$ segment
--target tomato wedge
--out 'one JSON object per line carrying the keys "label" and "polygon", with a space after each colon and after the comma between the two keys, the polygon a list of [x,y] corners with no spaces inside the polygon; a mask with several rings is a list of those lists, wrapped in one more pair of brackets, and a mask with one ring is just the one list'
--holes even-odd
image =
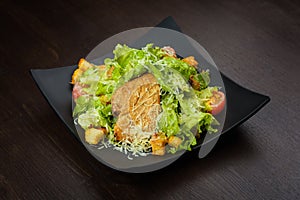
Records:
{"label": "tomato wedge", "polygon": [[76,101],[78,97],[82,96],[82,95],[86,93],[83,91],[82,92],[83,87],[78,83],[75,83],[74,87],[73,88],[72,95],[74,100]]}
{"label": "tomato wedge", "polygon": [[212,109],[211,112],[213,115],[217,115],[218,114],[224,109],[225,105],[225,95],[224,93],[220,91],[215,91],[217,92],[213,92],[213,95],[209,101],[210,105]]}
{"label": "tomato wedge", "polygon": [[161,49],[167,54],[165,55],[170,56],[176,58],[177,57],[176,54],[175,50],[171,47],[170,46],[166,46]]}

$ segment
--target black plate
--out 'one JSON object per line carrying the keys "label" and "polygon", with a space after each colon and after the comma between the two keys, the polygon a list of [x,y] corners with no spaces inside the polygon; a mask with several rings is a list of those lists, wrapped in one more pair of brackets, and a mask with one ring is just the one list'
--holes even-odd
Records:
{"label": "black plate", "polygon": [[[48,102],[58,115],[60,118],[75,136],[79,139],[76,129],[73,122],[72,113],[72,87],[69,82],[73,72],[77,67],[76,65],[72,66],[48,69],[32,69],[31,73],[36,83]],[[231,129],[239,125],[248,119],[261,109],[264,105],[270,101],[269,97],[249,90],[237,84],[222,74],[222,76],[226,91],[227,107],[225,122],[222,133],[228,132]],[[180,29],[172,18],[168,17],[157,26],[180,31]],[[153,169],[153,165],[146,168]],[[160,164],[155,163],[158,169]],[[168,162],[172,162],[171,156]],[[134,172],[134,168],[130,169]],[[142,170],[147,172],[147,169]],[[201,145],[194,147],[197,148]]]}

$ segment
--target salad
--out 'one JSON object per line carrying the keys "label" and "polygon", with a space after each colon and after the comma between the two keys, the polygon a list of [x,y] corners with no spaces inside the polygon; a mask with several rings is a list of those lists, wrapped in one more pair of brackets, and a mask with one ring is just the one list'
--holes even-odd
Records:
{"label": "salad", "polygon": [[84,130],[85,142],[92,145],[112,146],[119,151],[137,156],[156,155],[163,155],[167,153],[175,153],[182,150],[190,150],[203,135],[217,132],[216,126],[218,122],[214,116],[223,110],[225,103],[225,96],[218,86],[209,86],[210,80],[209,70],[201,69],[194,57],[180,58],[172,47],[155,47],[151,43],[140,49],[131,48],[125,45],[118,44],[113,51],[114,57],[105,59],[103,65],[95,65],[82,58],[72,76],[73,90],[72,94],[75,105],[73,112],[74,122]]}

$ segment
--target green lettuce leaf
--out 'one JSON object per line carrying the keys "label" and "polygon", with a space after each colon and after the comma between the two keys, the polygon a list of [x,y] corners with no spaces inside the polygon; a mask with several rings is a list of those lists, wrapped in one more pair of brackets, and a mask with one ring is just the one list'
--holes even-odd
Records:
{"label": "green lettuce leaf", "polygon": [[200,88],[198,89],[202,90],[208,87],[209,83],[210,83],[209,70],[205,70],[207,71],[203,71],[193,76],[194,80],[198,82],[200,86]]}
{"label": "green lettuce leaf", "polygon": [[163,95],[161,101],[162,107],[162,111],[160,114],[158,124],[159,129],[163,132],[169,137],[173,135],[176,135],[180,130],[179,124],[178,105],[178,100],[176,100],[175,96],[171,94],[165,94],[167,95]]}
{"label": "green lettuce leaf", "polygon": [[164,57],[162,60],[161,64],[164,65],[165,65],[176,70],[176,71],[180,72],[181,75],[187,80],[189,79],[191,75],[197,74],[197,70],[193,67],[182,61],[182,60],[171,57]]}
{"label": "green lettuce leaf", "polygon": [[[171,148],[168,150],[173,153],[181,149],[187,150],[191,150],[191,146],[196,145],[196,134],[206,132],[211,133],[217,131],[212,126],[217,124],[217,120],[209,113],[211,109],[209,101],[214,91],[218,91],[218,87],[209,87],[210,80],[209,71],[205,71],[199,72],[193,67],[179,59],[167,56],[159,47],[155,47],[151,43],[140,49],[131,48],[125,45],[118,44],[113,51],[115,57],[105,59],[103,63],[107,66],[105,70],[101,70],[94,68],[86,70],[80,78],[80,83],[85,86],[83,90],[86,94],[78,98],[73,113],[74,117],[78,116],[78,122],[82,128],[86,129],[90,127],[106,127],[109,132],[108,138],[114,138],[113,129],[116,119],[112,116],[111,98],[115,90],[129,81],[146,73],[150,73],[154,75],[160,85],[161,93],[161,106],[162,110],[158,117],[157,126],[157,130],[165,133],[167,137],[174,135],[181,138],[183,141],[177,149]],[[197,90],[191,87],[189,82],[192,75],[194,81],[198,82],[200,86]],[[109,69],[111,73],[108,74]]]}

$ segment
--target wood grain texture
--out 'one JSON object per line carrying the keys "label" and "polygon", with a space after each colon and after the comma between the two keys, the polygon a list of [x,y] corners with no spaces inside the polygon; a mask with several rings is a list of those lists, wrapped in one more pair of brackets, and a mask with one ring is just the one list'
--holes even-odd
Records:
{"label": "wood grain texture", "polygon": [[[300,2],[295,0],[281,1],[272,0],[262,1],[257,0],[203,1],[189,0],[184,3],[177,0],[160,2],[156,1],[141,1],[60,0],[42,1],[0,0],[0,7],[0,92],[0,159],[0,199],[187,199],[264,199],[300,199],[300,127],[299,123],[300,73]],[[173,16],[184,32],[201,43],[211,55],[223,73],[240,84],[248,88],[270,96],[272,101],[257,114],[238,128],[221,137],[216,147],[206,158],[199,160],[196,154],[190,154],[164,169],[150,174],[128,174],[115,171],[97,162],[69,132],[44,99],[29,74],[31,68],[48,68],[72,65],[81,57],[85,56],[97,44],[112,35],[131,28],[146,26],[153,26],[169,15]]]}

